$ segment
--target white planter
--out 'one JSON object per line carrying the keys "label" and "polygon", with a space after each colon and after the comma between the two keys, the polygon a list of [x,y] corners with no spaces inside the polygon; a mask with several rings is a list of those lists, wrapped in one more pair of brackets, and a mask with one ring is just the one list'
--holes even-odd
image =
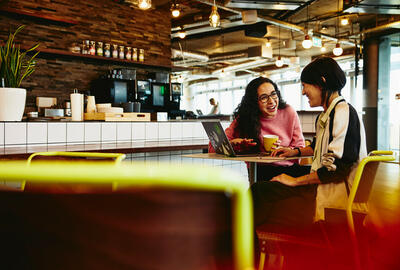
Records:
{"label": "white planter", "polygon": [[21,88],[0,88],[0,121],[21,121],[24,111],[25,107],[26,95],[26,90]]}

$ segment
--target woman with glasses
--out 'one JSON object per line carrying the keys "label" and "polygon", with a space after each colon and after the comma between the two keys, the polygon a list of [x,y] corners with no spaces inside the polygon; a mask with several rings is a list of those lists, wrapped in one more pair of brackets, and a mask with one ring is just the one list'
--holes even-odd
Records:
{"label": "woman with glasses", "polygon": [[[295,110],[282,99],[280,92],[276,84],[271,79],[260,77],[251,81],[247,86],[241,102],[236,109],[234,114],[235,119],[225,131],[235,151],[239,153],[260,152],[266,152],[263,145],[263,135],[275,135],[279,136],[279,140],[275,143],[275,147],[279,147],[284,148],[296,154],[299,147],[304,147],[304,140],[298,115]],[[307,168],[298,165],[297,160],[292,160],[288,161],[281,161],[270,164],[258,164],[257,171],[257,181],[262,181],[269,180],[273,177],[283,173],[294,176],[302,175],[308,172]],[[208,152],[214,152],[210,144]]]}

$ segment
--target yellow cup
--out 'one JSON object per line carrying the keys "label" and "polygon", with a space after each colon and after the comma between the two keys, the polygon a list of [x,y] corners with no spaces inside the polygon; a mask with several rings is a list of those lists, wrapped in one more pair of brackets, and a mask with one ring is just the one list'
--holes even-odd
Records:
{"label": "yellow cup", "polygon": [[271,153],[272,152],[272,148],[274,145],[274,143],[280,138],[276,135],[264,135],[263,138],[263,144],[265,149],[267,153]]}

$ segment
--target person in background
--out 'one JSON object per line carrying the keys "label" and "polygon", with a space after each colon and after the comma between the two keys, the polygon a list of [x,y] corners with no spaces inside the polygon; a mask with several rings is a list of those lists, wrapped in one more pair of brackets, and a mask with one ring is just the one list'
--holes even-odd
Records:
{"label": "person in background", "polygon": [[210,98],[209,102],[212,107],[211,111],[210,111],[209,115],[220,114],[220,109],[219,104],[214,98]]}
{"label": "person in background", "polygon": [[[270,134],[278,135],[279,139],[274,147],[283,147],[293,152],[294,155],[298,153],[296,148],[305,146],[299,118],[295,110],[283,100],[277,85],[270,79],[264,77],[260,77],[251,81],[247,86],[243,98],[234,113],[235,119],[225,131],[228,138],[237,153],[259,152],[266,152],[263,145],[263,135]],[[296,176],[308,173],[309,169],[298,165],[298,160],[286,160],[268,164],[259,163],[257,169],[257,181],[262,181],[269,180],[273,177],[286,172],[289,175]],[[210,143],[209,148],[209,152],[215,152]]]}
{"label": "person in background", "polygon": [[[301,72],[302,94],[307,96],[311,107],[322,107],[323,111],[316,120],[316,137],[310,146],[298,149],[298,152],[285,148],[276,149],[271,156],[290,157],[299,155],[304,156],[314,155],[310,173],[298,177],[294,177],[287,174],[282,174],[273,178],[268,182],[258,182],[251,186],[254,203],[255,226],[265,223],[277,223],[283,225],[296,226],[309,224],[324,219],[325,208],[332,207],[341,207],[345,208],[349,189],[352,183],[359,161],[367,156],[364,127],[356,111],[341,95],[341,89],[346,85],[346,75],[334,59],[327,57],[321,57],[308,64]],[[283,202],[291,200],[286,208],[281,207]]]}

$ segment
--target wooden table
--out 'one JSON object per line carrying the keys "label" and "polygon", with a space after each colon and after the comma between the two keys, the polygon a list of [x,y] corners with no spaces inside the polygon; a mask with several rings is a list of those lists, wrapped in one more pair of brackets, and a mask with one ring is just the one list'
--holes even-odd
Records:
{"label": "wooden table", "polygon": [[284,160],[291,160],[303,158],[308,158],[311,156],[293,157],[274,157],[259,155],[261,156],[256,156],[246,157],[242,156],[236,157],[228,157],[221,154],[211,153],[206,153],[202,154],[195,154],[183,155],[183,157],[193,158],[210,159],[228,160],[235,161],[241,161],[248,162],[250,166],[249,167],[249,179],[250,185],[256,182],[257,180],[257,163],[271,163]]}

